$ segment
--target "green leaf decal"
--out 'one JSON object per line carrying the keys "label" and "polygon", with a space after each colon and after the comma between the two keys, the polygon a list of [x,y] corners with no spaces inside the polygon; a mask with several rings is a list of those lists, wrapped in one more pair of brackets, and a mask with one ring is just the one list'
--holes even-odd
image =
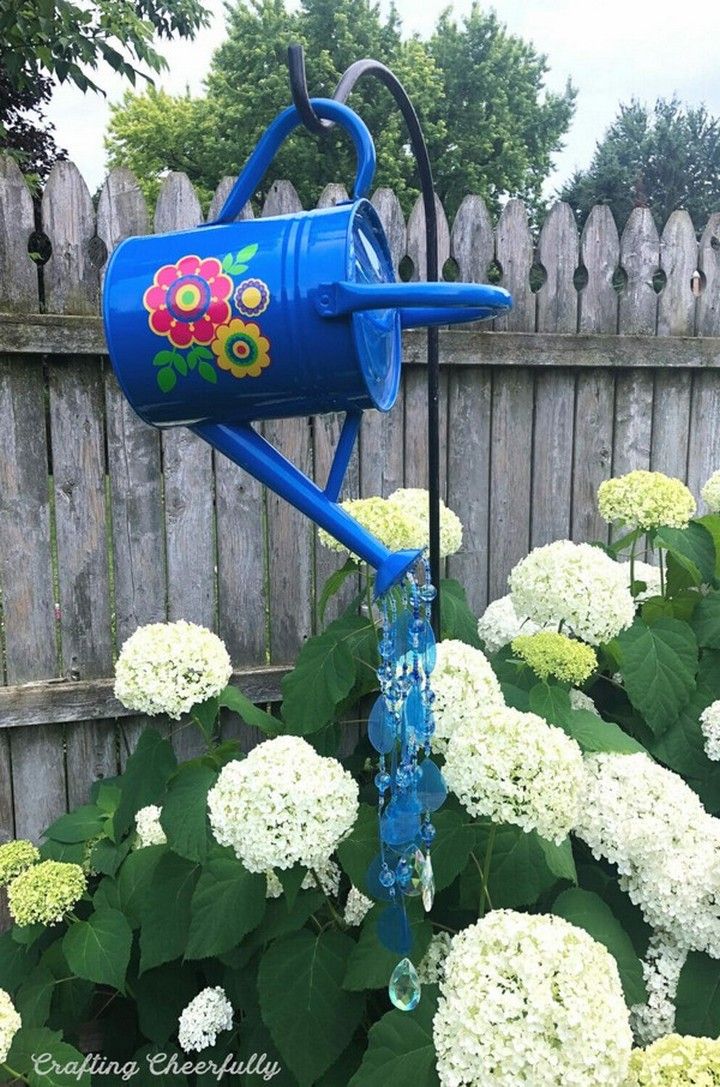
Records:
{"label": "green leaf decal", "polygon": [[226,273],[230,273],[232,269],[234,262],[234,258],[232,252],[225,255],[222,261],[222,268]]}
{"label": "green leaf decal", "polygon": [[641,619],[636,618],[632,626],[618,636],[616,643],[619,647],[621,670],[628,696],[633,706],[642,713],[652,731],[659,736],[677,719],[681,711],[688,703],[695,688],[698,665],[698,647],[694,633],[688,624],[676,619],[660,619],[650,627]]}
{"label": "green leaf decal", "polygon": [[433,1038],[433,1020],[437,1007],[437,987],[424,985],[420,1005],[411,1014],[392,1009],[373,1025],[369,1033],[367,1048],[360,1068],[350,1081],[348,1087],[377,1087],[381,1084],[391,1084],[395,1087],[440,1087],[436,1067],[436,1056]]}
{"label": "green leaf decal", "polygon": [[254,243],[246,246],[239,251],[236,256],[236,261],[240,263],[249,261],[258,252],[258,244]]}
{"label": "green leaf decal", "polygon": [[202,360],[212,359],[213,356],[211,351],[207,348],[200,345],[196,345],[188,352],[187,359],[187,363],[190,370],[194,370],[198,363]]}
{"label": "green leaf decal", "polygon": [[171,391],[175,387],[177,379],[174,370],[169,366],[157,371],[157,383],[162,392],[167,393]]}
{"label": "green leaf decal", "polygon": [[78,977],[124,991],[125,979],[132,943],[132,932],[127,920],[121,912],[108,908],[100,908],[86,921],[79,921],[72,924],[63,938],[63,951],[72,972]]}
{"label": "green leaf decal", "polygon": [[204,359],[199,361],[198,368],[198,372],[201,378],[209,383],[217,384],[217,370],[209,363]]}
{"label": "green leaf decal", "polygon": [[153,359],[153,366],[160,367],[173,366],[176,356],[176,352],[164,349],[157,352]]}
{"label": "green leaf decal", "polygon": [[178,373],[186,377],[188,370],[188,366],[185,357],[179,353],[176,353],[173,357],[173,364]]}
{"label": "green leaf decal", "polygon": [[616,960],[627,1005],[643,1003],[648,997],[643,979],[642,966],[629,936],[605,902],[595,893],[577,888],[571,888],[561,893],[553,904],[552,912],[588,932],[594,939],[603,944]]}
{"label": "green leaf decal", "polygon": [[304,932],[275,941],[261,958],[258,979],[258,988],[262,1017],[287,1066],[295,1076],[300,1087],[310,1087],[337,1059],[349,1043],[363,1015],[365,1003],[363,994],[345,991],[342,986],[349,956],[355,945],[351,938],[342,933],[327,931],[319,934]]}

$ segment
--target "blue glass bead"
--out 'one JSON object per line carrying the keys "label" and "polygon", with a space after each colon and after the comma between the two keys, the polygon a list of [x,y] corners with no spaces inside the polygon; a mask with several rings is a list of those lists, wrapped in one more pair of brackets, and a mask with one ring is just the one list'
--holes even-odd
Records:
{"label": "blue glass bead", "polygon": [[442,806],[447,796],[447,788],[439,768],[432,760],[427,758],[420,764],[417,785],[417,797],[423,810],[435,811]]}
{"label": "blue glass bead", "polygon": [[437,592],[435,586],[428,582],[420,588],[419,593],[420,599],[425,603],[430,603],[435,599]]}
{"label": "blue glass bead", "polygon": [[393,799],[383,814],[381,820],[381,832],[382,840],[391,847],[403,847],[414,841],[420,830],[420,805],[409,805],[403,808],[399,805],[397,799]]}
{"label": "blue glass bead", "polygon": [[412,948],[413,938],[408,918],[402,900],[396,904],[392,904],[379,915],[376,928],[379,940],[387,949],[402,955],[407,955]]}
{"label": "blue glass bead", "polygon": [[396,740],[396,728],[395,721],[388,711],[384,698],[380,695],[375,702],[370,713],[368,721],[368,738],[373,747],[381,754],[387,754],[392,751]]}
{"label": "blue glass bead", "polygon": [[392,778],[387,772],[382,771],[375,774],[374,782],[376,787],[381,794],[385,793],[392,783]]}
{"label": "blue glass bead", "polygon": [[[378,853],[369,866],[365,878],[366,891],[372,898],[381,901],[389,901],[394,891],[394,874]],[[381,876],[387,879],[386,872],[392,881],[387,887],[381,880]]]}
{"label": "blue glass bead", "polygon": [[396,878],[395,874],[385,862],[380,869],[378,880],[383,888],[388,888],[394,885]]}
{"label": "blue glass bead", "polygon": [[414,1010],[419,1003],[421,995],[421,986],[417,972],[410,959],[404,958],[397,964],[391,976],[388,988],[389,997],[393,1005],[399,1010],[406,1012]]}
{"label": "blue glass bead", "polygon": [[422,823],[420,834],[425,845],[430,846],[436,835],[436,829],[432,823],[428,821]]}
{"label": "blue glass bead", "polygon": [[415,768],[411,765],[404,764],[398,767],[395,776],[396,785],[403,790],[409,788],[413,783],[415,779]]}
{"label": "blue glass bead", "polygon": [[386,636],[381,639],[378,646],[381,657],[386,660],[394,656],[395,648],[394,640],[390,637]]}

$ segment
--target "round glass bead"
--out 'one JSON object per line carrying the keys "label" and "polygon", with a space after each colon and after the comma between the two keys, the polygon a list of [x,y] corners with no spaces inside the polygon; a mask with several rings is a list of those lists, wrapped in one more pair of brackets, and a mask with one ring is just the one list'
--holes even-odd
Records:
{"label": "round glass bead", "polygon": [[386,772],[380,772],[375,775],[374,782],[378,790],[381,794],[385,793],[392,783],[392,777]]}
{"label": "round glass bead", "polygon": [[402,888],[408,886],[412,878],[412,871],[406,860],[403,857],[398,863],[396,871],[396,880],[398,885]]}
{"label": "round glass bead", "polygon": [[385,862],[381,868],[378,876],[378,880],[381,885],[386,888],[390,888],[395,884],[396,878],[395,874]]}
{"label": "round glass bead", "polygon": [[435,599],[437,592],[435,586],[429,583],[427,583],[420,588],[419,593],[420,599],[425,603],[430,603]]}
{"label": "round glass bead", "polygon": [[413,766],[403,765],[398,768],[396,772],[395,778],[397,786],[401,789],[408,789],[412,783],[415,777],[415,772]]}

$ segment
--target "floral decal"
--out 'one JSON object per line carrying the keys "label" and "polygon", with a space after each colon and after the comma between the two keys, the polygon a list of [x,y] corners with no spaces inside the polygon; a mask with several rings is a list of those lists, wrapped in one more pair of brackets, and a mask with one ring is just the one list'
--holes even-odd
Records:
{"label": "floral decal", "polygon": [[218,369],[227,371],[235,377],[258,376],[270,363],[270,343],[257,324],[247,323],[232,316],[232,302],[244,317],[257,317],[266,311],[270,303],[270,289],[263,280],[256,278],[243,279],[236,288],[232,277],[245,273],[259,246],[251,243],[235,253],[228,253],[221,259],[189,255],[159,269],[143,296],[143,303],[149,314],[149,326],[156,335],[166,337],[171,347],[159,350],[153,358],[157,383],[162,392],[168,394],[175,388],[179,378],[194,370],[205,382],[217,384]]}
{"label": "floral decal", "polygon": [[251,278],[241,282],[236,291],[234,297],[237,308],[245,317],[256,317],[260,315],[267,309],[270,299],[270,293],[268,287],[261,279]]}
{"label": "floral decal", "polygon": [[247,376],[256,377],[270,364],[269,349],[270,344],[267,338],[261,335],[261,331],[257,324],[244,322],[234,318],[229,324],[218,329],[216,337],[211,346],[216,358],[217,365],[222,369],[228,371],[236,378],[242,378]]}
{"label": "floral decal", "polygon": [[220,261],[214,258],[202,259],[198,256],[190,255],[180,259],[176,264],[165,265],[156,272],[153,283],[144,294],[143,303],[149,314],[149,326],[156,334],[166,336],[175,348],[184,348],[194,344],[208,344],[214,337],[217,327],[228,322],[231,313],[229,301],[233,288],[233,280],[223,273]]}

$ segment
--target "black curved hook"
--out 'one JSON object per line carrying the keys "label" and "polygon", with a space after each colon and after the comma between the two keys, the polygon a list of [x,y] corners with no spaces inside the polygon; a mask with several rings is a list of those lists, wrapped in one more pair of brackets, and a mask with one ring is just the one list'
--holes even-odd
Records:
{"label": "black curved hook", "polygon": [[[425,215],[426,237],[426,278],[428,282],[437,282],[439,278],[438,257],[438,231],[433,178],[429,154],[417,113],[402,83],[386,65],[371,59],[362,59],[350,65],[340,78],[332,98],[344,104],[358,81],[365,76],[373,76],[385,85],[393,96],[406,122],[419,172]],[[439,426],[439,343],[438,328],[429,327],[427,333],[428,408],[429,543],[431,578],[438,591],[432,606],[432,622],[437,638],[441,638],[440,613],[440,459]],[[304,51],[302,45],[289,45],[288,62],[292,99],[306,128],[317,135],[332,127],[333,122],[319,118],[312,107],[307,85]]]}

